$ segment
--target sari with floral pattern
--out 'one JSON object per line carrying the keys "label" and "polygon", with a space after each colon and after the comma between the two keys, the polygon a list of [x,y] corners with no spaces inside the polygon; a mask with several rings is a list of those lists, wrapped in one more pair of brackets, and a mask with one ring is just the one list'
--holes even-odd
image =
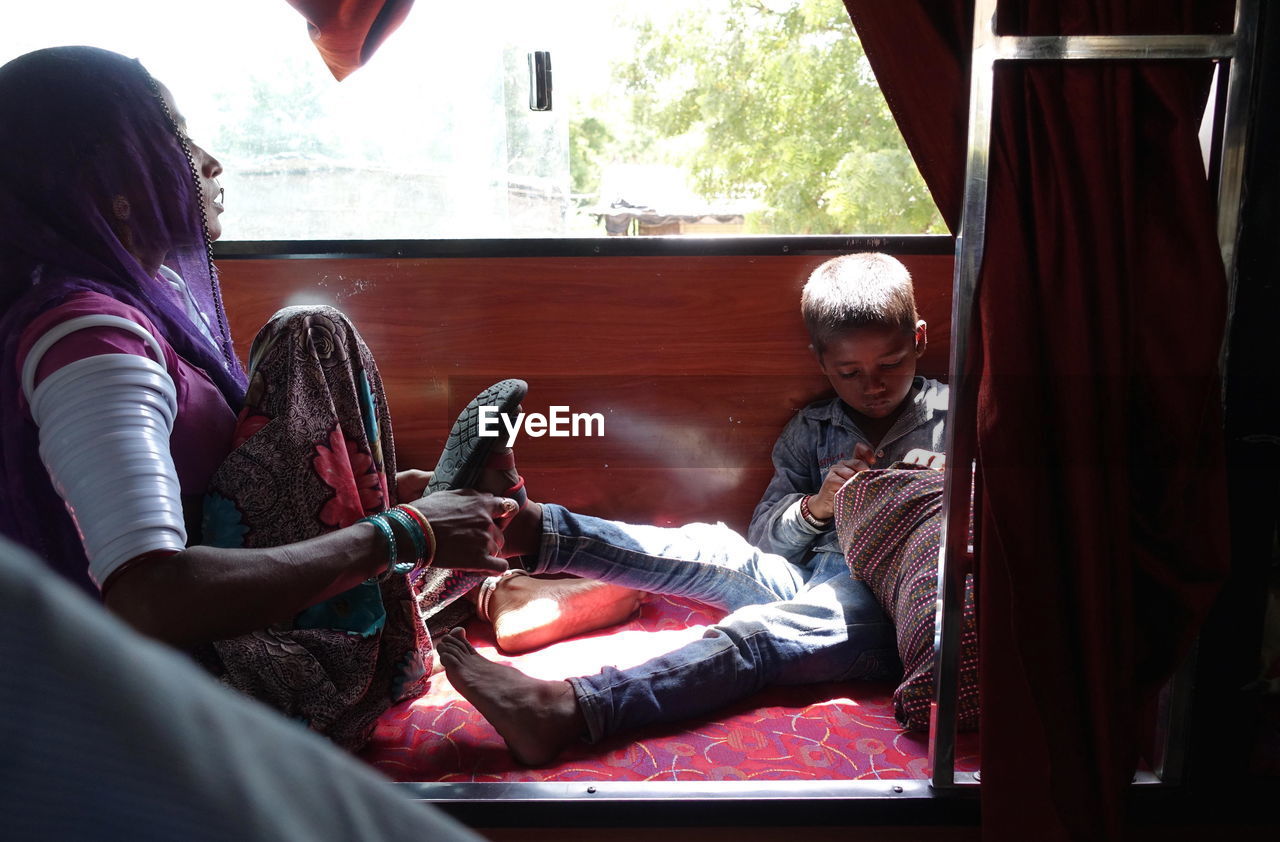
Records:
{"label": "sari with floral pattern", "polygon": [[[204,504],[203,543],[225,547],[269,547],[299,542],[350,524],[395,504],[395,452],[383,386],[371,353],[347,317],[331,307],[292,307],[278,312],[256,337],[250,353],[248,394],[239,417],[232,452],[214,475]],[[352,750],[364,744],[378,716],[392,704],[424,693],[432,659],[430,638],[418,616],[413,589],[406,575],[390,575],[362,584],[300,613],[291,621],[202,648],[196,656],[224,682],[271,705]]]}

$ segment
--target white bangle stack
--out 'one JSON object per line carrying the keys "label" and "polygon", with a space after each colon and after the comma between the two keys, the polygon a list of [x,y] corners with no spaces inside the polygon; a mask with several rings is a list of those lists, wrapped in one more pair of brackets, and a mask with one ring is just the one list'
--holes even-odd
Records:
{"label": "white bangle stack", "polygon": [[[24,364],[23,383],[33,419],[39,428],[39,452],[57,492],[62,497],[82,537],[92,580],[100,586],[124,563],[140,555],[159,550],[181,551],[187,542],[178,476],[169,448],[177,408],[176,386],[164,366],[159,342],[140,326],[119,317],[89,316],[63,322],[37,341]],[[129,353],[112,353],[89,356],[60,367],[32,389],[36,369],[43,354],[61,338],[83,327],[121,327],[146,339],[161,362]]]}

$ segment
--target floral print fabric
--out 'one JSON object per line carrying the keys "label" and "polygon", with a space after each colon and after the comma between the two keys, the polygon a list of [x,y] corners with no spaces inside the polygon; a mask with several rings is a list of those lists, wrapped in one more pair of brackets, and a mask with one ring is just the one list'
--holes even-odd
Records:
{"label": "floral print fabric", "polygon": [[[382,382],[368,348],[345,316],[331,307],[292,307],[278,312],[256,338],[250,354],[250,384],[229,457],[215,473],[205,501],[203,542],[224,547],[268,547],[297,542],[346,526],[394,504],[395,452]],[[365,583],[302,612],[293,621],[230,640],[219,641],[197,654],[224,682],[267,703],[352,750],[364,744],[378,716],[391,705],[425,691],[431,658],[431,643],[420,620],[407,576],[390,576],[378,583]]]}

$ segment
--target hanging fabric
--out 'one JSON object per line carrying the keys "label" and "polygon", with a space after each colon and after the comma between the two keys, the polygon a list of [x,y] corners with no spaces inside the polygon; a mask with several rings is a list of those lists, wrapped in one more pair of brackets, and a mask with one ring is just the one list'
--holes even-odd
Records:
{"label": "hanging fabric", "polygon": [[[1225,318],[1225,282],[1215,229],[1214,198],[1204,172],[1197,134],[1210,80],[1210,63],[1070,62],[997,65],[985,259],[978,278],[970,370],[978,380],[978,547],[983,837],[1065,839],[1115,838],[1123,824],[1123,805],[1139,756],[1139,737],[1157,691],[1184,655],[1227,569],[1227,529],[1218,365]],[[845,0],[872,66],[944,218],[956,231],[963,192],[972,11],[968,4]],[[1232,3],[1065,0],[1055,4],[1003,4],[998,32],[1011,35],[1218,33],[1231,30]]]}
{"label": "hanging fabric", "polygon": [[384,41],[406,18],[414,0],[286,0],[306,18],[309,32],[316,47],[335,78],[340,81],[365,64]]}

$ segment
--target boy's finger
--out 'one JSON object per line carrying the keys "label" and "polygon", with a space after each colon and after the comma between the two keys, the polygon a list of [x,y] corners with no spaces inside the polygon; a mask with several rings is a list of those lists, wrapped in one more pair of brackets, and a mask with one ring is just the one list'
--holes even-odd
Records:
{"label": "boy's finger", "polygon": [[868,464],[874,463],[876,457],[873,449],[865,443],[857,443],[854,448],[853,457],[854,461],[862,461]]}

